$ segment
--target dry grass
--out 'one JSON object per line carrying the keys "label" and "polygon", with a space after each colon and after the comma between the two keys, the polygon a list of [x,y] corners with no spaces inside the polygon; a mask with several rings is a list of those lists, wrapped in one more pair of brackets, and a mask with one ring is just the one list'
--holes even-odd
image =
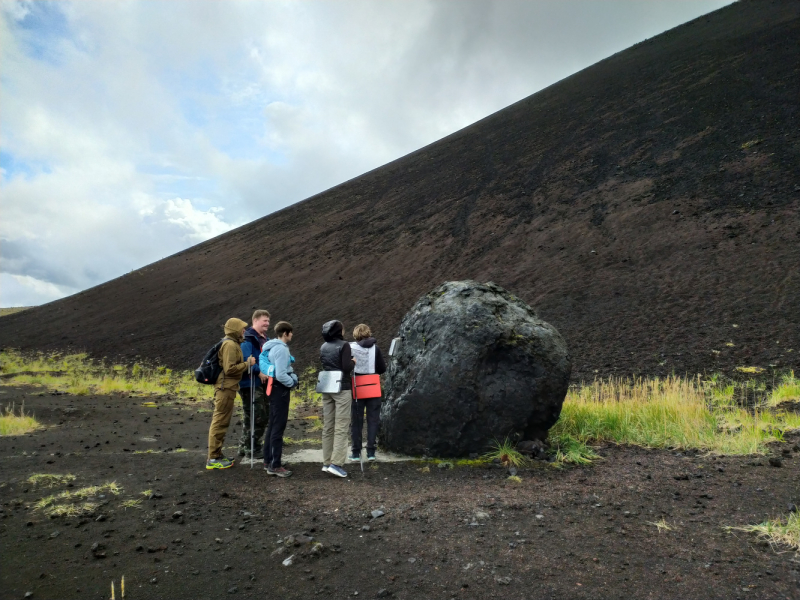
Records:
{"label": "dry grass", "polygon": [[141,509],[142,499],[130,499],[123,501],[120,505],[123,509],[127,510],[128,508],[132,508]]}
{"label": "dry grass", "polygon": [[97,506],[96,502],[86,500],[93,499],[102,494],[109,494],[118,495],[124,490],[115,482],[109,482],[101,485],[84,487],[74,491],[65,491],[42,498],[33,504],[33,510],[42,510],[49,516],[73,516],[93,511]]}
{"label": "dry grass", "polygon": [[674,530],[672,526],[668,524],[664,518],[663,518],[658,521],[654,522],[649,522],[647,523],[656,527],[659,533],[666,531]]}
{"label": "dry grass", "polygon": [[0,436],[13,436],[26,434],[37,429],[40,425],[33,415],[24,413],[24,404],[20,409],[17,415],[15,404],[13,404],[9,407],[8,405],[0,414]]}
{"label": "dry grass", "polygon": [[6,308],[0,308],[0,317],[6,316],[20,312],[26,310],[31,307],[8,307]]}
{"label": "dry grass", "polygon": [[65,475],[40,473],[31,475],[27,480],[30,484],[39,487],[45,487],[50,488],[71,483],[77,478],[71,474],[63,474]]}
{"label": "dry grass", "polygon": [[772,519],[757,525],[752,525],[740,527],[726,527],[725,529],[730,531],[734,530],[757,534],[760,539],[766,540],[771,544],[775,546],[783,546],[800,552],[800,516],[796,513],[792,513],[786,518]]}

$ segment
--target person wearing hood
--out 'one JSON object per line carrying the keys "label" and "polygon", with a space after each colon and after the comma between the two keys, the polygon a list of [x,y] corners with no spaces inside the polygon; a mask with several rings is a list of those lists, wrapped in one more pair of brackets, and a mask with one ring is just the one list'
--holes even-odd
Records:
{"label": "person wearing hood", "polygon": [[[242,403],[244,418],[244,423],[238,452],[239,456],[249,456],[251,451],[251,426],[253,436],[253,458],[263,458],[261,446],[268,422],[269,414],[269,407],[266,395],[266,386],[267,376],[259,370],[259,362],[252,367],[251,376],[244,376],[240,382],[239,393]],[[245,358],[252,356],[258,361],[262,348],[268,340],[267,334],[270,323],[270,314],[267,310],[259,309],[254,312],[251,321],[252,325],[245,330],[244,340],[241,344],[242,353]],[[251,425],[251,412],[254,416],[254,423]]]}
{"label": "person wearing hood", "polygon": [[351,375],[356,362],[352,357],[350,345],[343,338],[343,325],[340,321],[334,320],[325,323],[322,328],[322,336],[325,341],[320,350],[320,355],[323,371],[342,371],[341,391],[337,393],[323,393],[323,430],[322,437],[323,459],[322,471],[341,477],[347,477],[347,473],[342,467],[346,460],[351,414]]}
{"label": "person wearing hood", "polygon": [[[369,461],[376,461],[376,439],[379,427],[380,417],[381,397],[361,399],[356,395],[351,404],[351,429],[352,451],[349,460],[353,462],[359,462],[361,458],[362,444],[362,433],[365,411],[367,419],[367,457]],[[386,364],[369,327],[365,324],[359,324],[354,329],[353,336],[356,341],[350,343],[351,352],[356,361],[354,376],[372,374],[382,375],[386,370]]]}
{"label": "person wearing hood", "polygon": [[290,403],[290,390],[298,385],[298,379],[291,365],[294,360],[289,353],[288,345],[291,341],[293,336],[293,329],[290,323],[283,321],[276,323],[274,330],[276,337],[267,341],[263,348],[259,359],[261,371],[267,373],[271,364],[274,368],[274,378],[269,400],[269,420],[264,441],[264,468],[269,474],[284,478],[291,476],[292,472],[284,468],[281,464],[283,444],[283,437],[287,423]]}
{"label": "person wearing hood", "polygon": [[224,325],[225,338],[218,352],[219,361],[221,372],[215,385],[214,409],[208,436],[208,450],[207,469],[222,469],[233,466],[233,461],[224,457],[222,450],[225,437],[232,415],[236,396],[242,376],[249,366],[255,365],[255,360],[252,356],[245,361],[240,345],[244,338],[244,332],[248,324],[237,318],[230,318]]}

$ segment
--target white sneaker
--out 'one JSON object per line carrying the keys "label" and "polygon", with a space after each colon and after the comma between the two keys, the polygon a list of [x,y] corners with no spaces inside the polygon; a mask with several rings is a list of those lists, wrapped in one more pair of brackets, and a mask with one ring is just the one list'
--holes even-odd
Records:
{"label": "white sneaker", "polygon": [[331,474],[342,478],[347,477],[347,473],[344,469],[334,464],[328,466],[327,472]]}
{"label": "white sneaker", "polygon": [[329,468],[329,465],[325,465],[323,464],[321,471],[324,472],[328,472]]}

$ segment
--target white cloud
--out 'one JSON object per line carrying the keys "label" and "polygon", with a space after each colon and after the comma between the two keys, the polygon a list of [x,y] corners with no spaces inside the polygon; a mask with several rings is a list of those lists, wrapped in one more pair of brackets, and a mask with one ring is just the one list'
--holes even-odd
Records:
{"label": "white cloud", "polygon": [[1,257],[0,305],[16,302],[31,303],[95,285],[304,198],[421,147],[629,45],[724,4],[726,0],[596,1],[548,2],[469,0],[450,2],[432,0],[260,2],[198,0],[193,2],[3,2],[0,23],[0,145]]}

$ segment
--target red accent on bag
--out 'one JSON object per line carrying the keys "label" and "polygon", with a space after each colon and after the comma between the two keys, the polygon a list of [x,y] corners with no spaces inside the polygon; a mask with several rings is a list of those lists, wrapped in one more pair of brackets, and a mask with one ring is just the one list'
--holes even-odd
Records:
{"label": "red accent on bag", "polygon": [[273,385],[273,377],[268,377],[268,381],[266,391],[266,396],[270,396],[271,394],[272,389]]}
{"label": "red accent on bag", "polygon": [[380,386],[380,376],[376,374],[366,374],[364,375],[356,375],[353,377],[353,381],[356,388],[354,396],[357,400],[362,400],[381,397],[382,394]]}

